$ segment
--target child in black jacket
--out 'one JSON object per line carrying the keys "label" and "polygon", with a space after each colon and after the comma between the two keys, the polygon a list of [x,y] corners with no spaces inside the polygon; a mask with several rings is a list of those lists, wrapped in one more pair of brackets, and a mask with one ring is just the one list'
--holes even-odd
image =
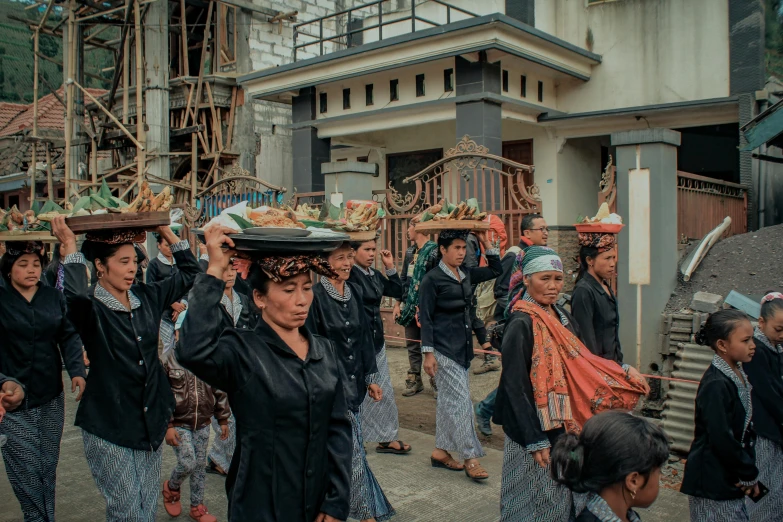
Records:
{"label": "child in black jacket", "polygon": [[747,316],[738,310],[722,310],[711,315],[695,338],[699,344],[708,345],[715,351],[712,363],[702,377],[697,394],[695,420],[695,437],[688,456],[681,492],[689,495],[691,522],[741,522],[749,520],[744,497],[758,495],[758,471],[755,461],[755,445],[756,437],[752,424],[751,386],[743,369],[742,364],[750,362],[756,350],[753,338],[753,328]]}

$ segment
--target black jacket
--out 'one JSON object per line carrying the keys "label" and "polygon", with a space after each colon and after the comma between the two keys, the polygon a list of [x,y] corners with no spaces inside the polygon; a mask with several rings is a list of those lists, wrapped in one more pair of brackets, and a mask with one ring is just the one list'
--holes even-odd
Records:
{"label": "black jacket", "polygon": [[[575,522],[601,522],[605,519],[602,519],[593,514],[586,506],[583,510],[575,520]],[[638,518],[638,513],[632,510],[628,510],[633,512]]]}
{"label": "black jacket", "polygon": [[779,445],[783,445],[783,355],[775,352],[758,339],[754,339],[756,346],[755,354],[751,361],[742,365],[753,388],[751,396],[753,408],[753,424],[757,435],[777,443]]}
{"label": "black jacket", "polygon": [[421,325],[422,347],[429,346],[467,369],[474,356],[473,348],[471,306],[473,296],[472,285],[493,279],[501,273],[500,257],[496,255],[487,255],[488,267],[462,268],[465,276],[460,283],[438,267],[427,273],[421,282],[419,294],[419,318]]}
{"label": "black jacket", "polygon": [[362,272],[360,268],[353,266],[349,281],[361,287],[363,298],[363,304],[372,332],[373,343],[376,353],[382,349],[385,343],[383,321],[381,317],[380,306],[384,296],[393,298],[398,300],[402,298],[402,285],[399,274],[395,273],[388,277],[383,276],[378,270],[373,270],[372,276],[368,276]]}
{"label": "black jacket", "polygon": [[757,479],[758,470],[755,464],[755,435],[752,422],[743,437],[745,418],[745,410],[739,397],[736,385],[714,365],[710,365],[702,377],[697,393],[695,419],[695,437],[690,449],[685,468],[681,492],[688,495],[716,500],[742,499],[745,495],[735,484],[741,482],[752,482]]}
{"label": "black jacket", "polygon": [[[244,279],[243,279],[239,273],[237,273],[235,281],[233,290],[249,299],[252,298],[252,290],[249,283]],[[206,273],[209,265],[208,259],[199,259],[199,264],[202,272]]]}
{"label": "black jacket", "polygon": [[314,298],[308,317],[307,326],[312,332],[327,338],[331,341],[340,367],[346,405],[356,413],[367,395],[367,387],[374,379],[377,367],[369,323],[362,304],[363,298],[361,289],[350,282],[346,282],[346,288],[350,288],[352,298],[346,303],[340,303],[331,297],[320,282],[313,285]]}
{"label": "black jacket", "polygon": [[583,343],[593,354],[623,364],[623,358],[619,338],[619,313],[616,297],[611,290],[607,293],[600,282],[588,273],[583,276],[576,285],[572,293],[571,312],[578,324],[582,333]]}
{"label": "black jacket", "polygon": [[[413,243],[406,251],[403,262],[402,271],[400,278],[402,285],[402,289],[401,304],[406,302],[411,282],[413,266],[417,256],[418,250],[417,244]],[[425,268],[425,274],[438,265],[437,249],[434,249],[430,257],[427,261]]]}
{"label": "black jacket", "polygon": [[[167,265],[160,261],[157,257],[150,260],[147,268],[146,277],[146,283],[148,284],[160,282],[178,273],[180,269],[177,263],[171,265]],[[170,306],[162,312],[162,319],[172,324],[173,310]],[[179,301],[186,296],[183,294],[177,298],[174,302]]]}
{"label": "black jacket", "polygon": [[[534,343],[532,318],[524,312],[514,312],[509,317],[504,331],[502,344],[503,366],[497,393],[493,421],[497,424],[503,426],[503,431],[512,440],[525,448],[548,441],[552,447],[557,439],[565,430],[561,428],[544,431],[541,426],[535,404],[530,373]],[[566,328],[579,338],[579,328],[568,313],[561,308],[556,307],[569,320]]]}
{"label": "black jacket", "polygon": [[0,385],[8,381],[12,381],[21,384],[20,382],[15,379],[9,376],[7,376],[2,373],[0,373]]}
{"label": "black jacket", "polygon": [[62,370],[63,360],[70,377],[86,377],[82,354],[82,342],[73,325],[67,317],[65,296],[53,287],[39,283],[37,291],[29,303],[10,283],[0,290],[0,372],[12,376],[25,386],[26,398],[20,409],[35,408],[50,402],[63,391]]}
{"label": "black jacket", "polygon": [[188,250],[173,254],[179,266],[178,274],[157,283],[131,286],[131,292],[140,300],[140,306],[130,312],[112,310],[94,296],[96,286],[88,288],[84,265],[80,263],[65,263],[65,294],[68,304],[68,316],[80,334],[90,361],[90,370],[85,393],[78,407],[75,424],[88,432],[117,445],[140,450],[156,450],[163,441],[174,406],[174,400],[167,377],[158,356],[159,325],[161,314],[187,292],[199,270],[197,262],[192,253]]}
{"label": "black jacket", "polygon": [[223,314],[214,313],[219,305],[225,283],[211,275],[200,274],[188,297],[189,311],[181,327],[177,353],[178,360],[202,380],[226,392],[237,423],[237,443],[226,484],[229,502],[228,520],[239,522],[313,522],[320,511],[344,521],[349,511],[352,437],[336,353],[330,342],[301,328],[300,333],[308,338],[310,349],[305,361],[301,360],[260,317],[254,330],[223,329]]}

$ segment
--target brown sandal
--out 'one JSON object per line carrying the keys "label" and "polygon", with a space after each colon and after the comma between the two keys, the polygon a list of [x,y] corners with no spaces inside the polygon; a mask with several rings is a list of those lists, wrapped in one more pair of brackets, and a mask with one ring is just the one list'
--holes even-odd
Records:
{"label": "brown sandal", "polygon": [[488,473],[481,465],[477,463],[473,463],[464,467],[465,474],[470,478],[475,481],[480,481],[488,479]]}
{"label": "brown sandal", "polygon": [[432,467],[438,468],[442,468],[454,471],[461,471],[465,468],[457,461],[447,452],[445,452],[447,457],[443,459],[437,459],[431,456],[431,463]]}

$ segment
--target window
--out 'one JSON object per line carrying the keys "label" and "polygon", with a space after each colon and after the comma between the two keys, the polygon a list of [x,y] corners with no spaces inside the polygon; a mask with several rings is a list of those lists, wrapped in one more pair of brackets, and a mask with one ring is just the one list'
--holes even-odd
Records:
{"label": "window", "polygon": [[425,96],[425,74],[417,74],[416,77],[416,96],[419,97]]}
{"label": "window", "polygon": [[369,157],[367,156],[359,156],[361,157],[357,157],[356,161],[359,162],[369,163]]}
{"label": "window", "polygon": [[319,95],[319,111],[322,115],[323,114],[327,112],[327,93],[322,91]]}
{"label": "window", "polygon": [[538,100],[539,102],[543,102],[544,96],[544,85],[542,81],[538,81]]}
{"label": "window", "polygon": [[218,33],[218,39],[220,43],[218,57],[220,66],[236,63],[237,31],[236,32],[237,17],[237,8],[219,2],[217,11],[218,15],[217,27]]}
{"label": "window", "polygon": [[366,105],[371,107],[374,103],[374,94],[373,92],[374,88],[373,84],[367,84],[365,87],[366,101]]}
{"label": "window", "polygon": [[347,110],[351,108],[351,104],[350,89],[345,88],[347,89],[343,89],[343,110]]}
{"label": "window", "polygon": [[19,195],[9,195],[8,198],[8,207],[19,206],[20,202],[20,198]]}
{"label": "window", "polygon": [[503,92],[508,92],[509,90],[509,74],[507,70],[503,70],[502,73],[502,88]]}
{"label": "window", "polygon": [[526,75],[522,75],[521,78],[521,95],[522,97],[526,97],[526,93],[527,81]]}
{"label": "window", "polygon": [[341,158],[336,160],[338,162],[347,162],[348,160],[348,158]]}
{"label": "window", "polygon": [[453,80],[454,70],[452,69],[445,69],[444,72],[444,92],[450,92],[454,90]]}
{"label": "window", "polygon": [[390,81],[390,101],[398,101],[399,99],[399,79],[395,79]]}

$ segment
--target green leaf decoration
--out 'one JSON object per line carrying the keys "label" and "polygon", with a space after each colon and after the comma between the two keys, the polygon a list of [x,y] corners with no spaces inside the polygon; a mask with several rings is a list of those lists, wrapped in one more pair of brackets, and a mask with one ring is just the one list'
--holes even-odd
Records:
{"label": "green leaf decoration", "polygon": [[63,212],[63,208],[59,205],[53,201],[47,200],[45,204],[41,208],[38,213],[39,214],[57,211],[58,212]]}
{"label": "green leaf decoration", "polygon": [[77,202],[74,206],[72,212],[75,213],[81,210],[88,209],[92,201],[90,196],[82,196]]}
{"label": "green leaf decoration", "polygon": [[434,217],[435,216],[431,213],[427,211],[425,211],[420,221],[423,222],[429,221],[433,219]]}
{"label": "green leaf decoration", "polygon": [[100,191],[98,195],[106,202],[109,207],[113,208],[117,208],[118,206],[113,200],[112,192],[108,186],[105,179],[102,180]]}
{"label": "green leaf decoration", "polygon": [[479,204],[477,199],[475,198],[471,198],[466,201],[467,206],[471,208],[475,208],[478,213],[479,211]]}
{"label": "green leaf decoration", "polygon": [[235,214],[230,213],[228,214],[237,224],[243,230],[255,227],[253,223],[240,216]]}
{"label": "green leaf decoration", "polygon": [[115,203],[116,207],[114,208],[124,208],[130,206],[126,202],[114,196],[111,196],[109,200],[111,202]]}
{"label": "green leaf decoration", "polygon": [[111,208],[111,207],[107,201],[97,194],[90,194],[91,203],[90,205],[92,210],[97,210]]}
{"label": "green leaf decoration", "polygon": [[322,228],[326,228],[326,223],[321,221],[314,220],[308,219],[299,219],[299,222],[303,223],[306,227]]}

